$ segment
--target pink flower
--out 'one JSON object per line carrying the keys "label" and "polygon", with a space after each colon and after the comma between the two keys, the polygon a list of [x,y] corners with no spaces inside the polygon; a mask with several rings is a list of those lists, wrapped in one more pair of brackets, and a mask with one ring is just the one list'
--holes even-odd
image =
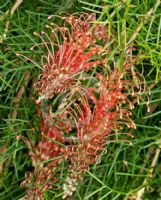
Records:
{"label": "pink flower", "polygon": [[[51,31],[48,35],[45,31],[40,35],[36,33],[41,39],[47,50],[47,54],[42,56],[42,61],[43,69],[39,80],[35,85],[39,94],[38,105],[40,105],[39,110],[43,120],[41,127],[42,136],[37,145],[29,146],[30,154],[34,168],[34,173],[27,173],[26,179],[22,184],[22,186],[32,185],[34,189],[28,188],[28,195],[32,196],[36,195],[42,198],[44,191],[52,187],[52,182],[58,181],[57,174],[52,175],[52,170],[58,167],[63,158],[69,165],[69,171],[63,187],[64,191],[63,199],[72,195],[79,183],[83,178],[84,173],[89,169],[90,165],[101,159],[100,152],[107,151],[105,146],[108,141],[108,137],[116,131],[120,132],[124,126],[131,128],[136,128],[134,122],[130,119],[131,114],[130,110],[134,108],[133,102],[140,99],[139,95],[146,90],[141,87],[144,86],[143,76],[134,71],[133,65],[136,60],[126,54],[122,66],[122,70],[118,65],[119,61],[112,61],[118,58],[115,54],[113,60],[109,62],[108,54],[109,49],[103,46],[108,42],[105,26],[98,24],[91,26],[91,20],[95,20],[95,14],[84,14],[82,15],[71,15],[64,17],[59,17],[59,21],[63,22],[59,26],[53,22],[46,26]],[[53,98],[56,94],[60,94],[61,98],[57,102],[57,108],[52,109],[52,104],[47,105],[42,101]]]}
{"label": "pink flower", "polygon": [[21,183],[21,187],[28,187],[26,197],[28,199],[43,199],[43,195],[46,190],[49,189],[53,188],[53,183],[56,183],[58,180],[58,176],[53,174],[53,169],[58,166],[64,157],[64,154],[65,150],[63,145],[60,144],[64,142],[64,140],[61,131],[59,130],[54,126],[49,125],[45,120],[41,125],[42,137],[40,141],[39,141],[37,145],[32,143],[32,145],[30,144],[28,140],[25,139],[29,148],[29,156],[30,154],[32,160],[32,164],[34,168],[34,172],[26,172],[25,177],[26,179]]}
{"label": "pink flower", "polygon": [[101,53],[103,47],[97,42],[100,40],[106,42],[108,39],[106,35],[106,28],[101,25],[96,25],[92,31],[91,27],[90,20],[96,17],[92,14],[86,14],[79,16],[70,15],[66,17],[62,17],[63,25],[59,26],[53,23],[47,26],[51,31],[51,35],[49,36],[44,32],[41,34],[46,36],[46,39],[42,38],[38,33],[34,33],[40,37],[41,37],[43,43],[47,49],[47,55],[42,57],[42,61],[45,57],[47,62],[43,63],[43,70],[41,74],[40,79],[36,85],[36,88],[39,93],[39,98],[38,102],[44,99],[49,99],[53,97],[57,93],[65,91],[66,89],[70,89],[74,87],[82,72],[88,71],[103,61],[103,59],[96,59],[97,55]]}

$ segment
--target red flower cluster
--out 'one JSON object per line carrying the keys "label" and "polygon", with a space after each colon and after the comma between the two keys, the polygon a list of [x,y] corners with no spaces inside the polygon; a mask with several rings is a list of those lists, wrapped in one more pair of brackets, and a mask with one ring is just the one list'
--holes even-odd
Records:
{"label": "red flower cluster", "polygon": [[26,179],[21,183],[21,187],[25,187],[25,186],[29,187],[26,198],[35,200],[39,199],[43,199],[43,193],[48,189],[52,188],[52,186],[53,182],[57,182],[57,177],[53,175],[54,168],[58,166],[63,156],[64,148],[64,147],[59,144],[64,143],[64,138],[60,135],[62,134],[60,130],[59,130],[55,127],[45,123],[43,124],[42,125],[42,139],[39,141],[37,147],[35,144],[31,143],[31,145],[28,140],[27,143],[30,150],[30,155],[32,160],[32,164],[34,168],[34,172],[27,172],[25,176]]}
{"label": "red flower cluster", "polygon": [[[43,32],[41,38],[43,44],[47,49],[47,55],[42,57],[42,61],[45,57],[47,62],[43,64],[43,70],[39,80],[36,85],[39,96],[38,100],[43,118],[42,133],[42,138],[35,147],[29,149],[34,168],[34,173],[28,173],[28,178],[21,184],[24,186],[31,184],[33,189],[28,188],[28,195],[38,197],[41,199],[45,190],[51,188],[53,181],[57,181],[56,176],[52,171],[64,160],[69,163],[68,175],[63,185],[64,193],[63,198],[69,197],[76,189],[76,187],[83,178],[83,174],[89,169],[90,165],[95,163],[98,160],[100,151],[106,150],[107,138],[111,133],[119,132],[125,124],[129,128],[135,128],[135,125],[130,118],[131,113],[130,110],[134,107],[133,103],[129,100],[128,96],[131,95],[139,100],[139,96],[136,91],[141,91],[142,83],[133,69],[134,59],[126,55],[122,65],[123,69],[122,72],[117,64],[118,62],[108,63],[108,52],[111,50],[105,47],[109,39],[108,39],[105,26],[98,24],[92,26],[91,21],[95,20],[95,14],[85,14],[81,15],[72,15],[65,17],[58,17],[62,25],[58,26],[56,23],[51,23],[46,27],[50,29],[50,34]],[[54,111],[51,104],[45,107],[44,101],[50,99],[56,99],[58,93],[61,97],[57,103],[58,104]],[[122,75],[126,75],[128,79],[124,80]]]}
{"label": "red flower cluster", "polygon": [[[128,100],[126,92],[127,92],[126,86],[128,83],[128,81],[121,80],[121,74],[118,69],[114,69],[111,73],[108,74],[108,78],[100,74],[97,75],[99,83],[99,88],[87,88],[87,92],[85,96],[78,96],[78,103],[74,103],[74,108],[68,106],[68,111],[71,115],[75,124],[76,130],[76,140],[72,142],[66,148],[67,161],[68,159],[71,164],[69,167],[69,175],[65,182],[64,187],[65,195],[64,193],[64,198],[71,195],[75,191],[78,184],[81,179],[82,181],[82,175],[88,170],[90,165],[95,163],[97,161],[99,153],[103,150],[105,150],[106,140],[109,134],[115,132],[116,127],[118,133],[123,127],[125,125],[129,128],[135,128],[135,124],[133,122],[130,118],[131,113],[129,112],[130,107],[133,107],[132,103],[129,104],[130,101]],[[129,106],[124,108],[124,104]],[[67,115],[64,119],[68,120]],[[70,131],[73,127],[72,122]],[[65,129],[62,123],[61,127]]]}
{"label": "red flower cluster", "polygon": [[[91,26],[90,21],[95,19],[95,15],[85,14],[77,17],[71,15],[67,17],[61,18],[63,21],[63,26],[58,26],[57,24],[51,23],[45,27],[51,30],[51,34],[50,38],[44,31],[41,35],[45,35],[48,40],[47,42],[37,33],[34,35],[38,35],[42,40],[48,51],[47,56],[43,56],[42,59],[46,57],[47,62],[44,64],[42,61],[43,67],[43,71],[37,84],[36,83],[36,87],[39,92],[39,101],[46,99],[52,98],[56,94],[60,92],[64,92],[66,89],[74,87],[78,81],[81,73],[89,70],[101,63],[104,59],[97,59],[98,54],[101,54],[102,46],[97,41],[108,41],[106,28],[104,26],[98,25],[91,30]],[[53,50],[57,48],[57,51]],[[50,45],[48,45],[49,41]],[[51,46],[51,50],[49,49]]]}

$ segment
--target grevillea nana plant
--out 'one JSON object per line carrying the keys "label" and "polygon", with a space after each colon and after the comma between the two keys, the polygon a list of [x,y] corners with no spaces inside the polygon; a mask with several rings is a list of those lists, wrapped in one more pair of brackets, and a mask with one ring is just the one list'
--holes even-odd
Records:
{"label": "grevillea nana plant", "polygon": [[[68,167],[63,168],[67,171],[65,180],[61,187],[64,192],[63,198],[69,198],[75,192],[85,173],[90,170],[90,166],[101,160],[102,156],[107,153],[106,143],[110,142],[109,136],[116,134],[125,134],[124,129],[125,125],[129,129],[136,128],[135,124],[131,119],[131,111],[134,107],[134,103],[138,102],[146,89],[144,81],[143,75],[136,72],[134,66],[137,61],[136,57],[132,56],[132,52],[133,48],[129,49],[130,53],[125,53],[123,62],[120,67],[118,55],[113,55],[113,59],[109,59],[110,51],[112,51],[109,47],[110,39],[107,35],[107,27],[93,22],[97,19],[94,14],[69,15],[65,17],[55,16],[62,23],[58,24],[51,22],[45,27],[48,29],[40,34],[33,33],[42,40],[41,46],[46,48],[47,50],[41,59],[42,63],[42,71],[39,80],[34,86],[38,93],[37,105],[41,116],[40,131],[41,129],[41,138],[36,145],[31,141],[27,141],[34,171],[26,173],[26,178],[20,186],[27,187],[27,195],[22,199],[43,199],[44,192],[48,189],[54,189],[54,184],[61,182],[58,169],[62,161],[66,162]],[[125,135],[131,136],[130,131]],[[49,18],[51,21],[54,17]],[[128,142],[127,138],[124,142]]]}

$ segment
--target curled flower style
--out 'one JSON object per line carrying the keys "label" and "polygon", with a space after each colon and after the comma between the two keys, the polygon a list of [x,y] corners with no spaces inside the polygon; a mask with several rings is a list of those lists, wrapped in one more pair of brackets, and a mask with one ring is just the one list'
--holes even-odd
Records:
{"label": "curled flower style", "polygon": [[[104,150],[107,143],[107,138],[110,134],[116,130],[119,132],[125,124],[129,128],[136,128],[135,124],[130,118],[131,112],[129,111],[135,107],[133,105],[128,98],[129,94],[127,92],[129,88],[127,81],[121,79],[121,72],[116,68],[111,71],[107,78],[100,74],[97,74],[97,76],[100,81],[99,88],[88,88],[86,96],[79,96],[79,103],[74,104],[75,109],[69,107],[68,110],[75,119],[77,129],[76,134],[77,140],[75,140],[73,144],[67,146],[66,148],[67,154],[71,164],[69,168],[69,175],[66,180],[64,184],[64,198],[71,195],[75,191],[79,181],[83,179],[83,174],[88,170],[90,165],[95,163],[97,160],[100,152]],[[92,103],[88,102],[92,101]]]}
{"label": "curled flower style", "polygon": [[[80,16],[72,15],[65,17],[61,18],[62,22],[62,26],[58,26],[57,24],[51,22],[50,24],[46,26],[50,31],[50,35],[43,31],[41,35],[34,33],[41,38],[42,42],[47,48],[47,55],[42,57],[43,70],[41,74],[40,79],[36,85],[36,88],[39,93],[39,98],[38,102],[44,99],[49,99],[53,97],[57,93],[65,91],[66,89],[74,87],[80,75],[83,72],[87,71],[101,63],[104,59],[95,59],[103,51],[105,52],[100,44],[100,40],[104,43],[108,41],[107,35],[106,33],[107,31],[105,26],[97,24],[92,29],[91,20],[95,20],[95,15],[91,14],[85,14]],[[47,60],[44,64],[44,57]],[[109,51],[106,47],[106,53]]]}
{"label": "curled flower style", "polygon": [[[33,199],[43,199],[43,192],[52,187],[53,182],[58,181],[56,172],[55,174],[53,169],[57,169],[62,160],[69,164],[69,168],[67,176],[63,186],[64,192],[63,198],[67,198],[71,196],[76,189],[79,181],[83,180],[83,176],[89,169],[90,165],[94,164],[101,159],[102,152],[106,153],[107,149],[105,145],[108,143],[107,137],[113,134],[125,134],[121,131],[124,126],[131,129],[136,128],[135,124],[131,119],[131,111],[134,107],[134,104],[141,99],[141,94],[145,93],[146,89],[143,75],[134,70],[134,64],[138,59],[131,54],[127,54],[120,60],[117,53],[112,53],[113,57],[110,61],[108,54],[110,50],[107,43],[109,40],[107,36],[106,26],[101,25],[96,23],[92,25],[92,23],[96,18],[94,14],[84,14],[80,15],[71,15],[64,17],[58,17],[61,24],[50,23],[45,27],[50,31],[42,32],[41,34],[35,33],[42,41],[42,45],[46,47],[47,51],[46,55],[43,55],[41,59],[43,67],[39,81],[35,84],[39,97],[37,101],[43,122],[41,126],[42,136],[37,145],[27,142],[34,169],[34,173],[26,173],[26,179],[20,186],[28,186],[27,195]],[[129,51],[133,51],[132,47]]]}
{"label": "curled flower style", "polygon": [[28,187],[26,196],[25,197],[26,199],[39,200],[43,199],[43,195],[46,190],[49,189],[53,188],[53,183],[57,183],[58,179],[56,174],[54,174],[54,169],[59,165],[62,160],[63,156],[64,158],[63,152],[65,151],[64,148],[63,144],[64,140],[61,132],[56,127],[52,126],[51,126],[45,122],[42,125],[42,138],[38,143],[37,145],[32,144],[32,146],[27,140],[27,144],[30,150],[29,155],[30,155],[32,160],[32,164],[34,168],[34,172],[27,172],[25,175],[25,180],[21,183],[21,187]]}

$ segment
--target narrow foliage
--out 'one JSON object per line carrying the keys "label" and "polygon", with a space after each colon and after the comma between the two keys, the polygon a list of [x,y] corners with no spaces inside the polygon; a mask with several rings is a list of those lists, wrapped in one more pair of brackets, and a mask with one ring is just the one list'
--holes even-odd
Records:
{"label": "narrow foliage", "polygon": [[[107,60],[110,49],[106,47],[110,39],[107,36],[107,27],[97,24],[92,26],[91,21],[95,20],[95,14],[85,14],[81,15],[70,15],[66,17],[58,17],[62,21],[60,26],[52,22],[46,26],[49,30],[49,34],[43,31],[41,35],[34,33],[41,38],[43,46],[47,48],[47,54],[42,56],[42,61],[43,69],[39,79],[35,86],[39,96],[37,101],[39,110],[41,114],[43,123],[40,125],[42,134],[42,138],[38,143],[31,146],[28,141],[34,172],[26,173],[26,179],[20,186],[28,186],[27,195],[35,199],[42,199],[44,191],[52,188],[53,183],[58,181],[58,177],[59,173],[53,173],[54,169],[58,169],[58,167],[63,160],[69,165],[67,176],[63,185],[64,194],[62,198],[67,198],[71,196],[83,178],[84,173],[89,170],[90,165],[95,164],[99,159],[101,162],[100,152],[107,153],[106,145],[108,140],[108,136],[115,133],[121,135],[121,130],[125,127],[132,129],[136,127],[130,116],[135,103],[141,99],[141,95],[146,91],[143,75],[134,71],[134,65],[137,61],[136,57],[131,56],[133,48],[129,48],[129,53],[126,52],[121,67],[119,65],[120,61],[115,54],[112,61]],[[61,100],[57,102],[56,112],[52,107],[52,100],[57,98],[57,95],[61,95]],[[46,107],[47,102],[49,103]]]}

